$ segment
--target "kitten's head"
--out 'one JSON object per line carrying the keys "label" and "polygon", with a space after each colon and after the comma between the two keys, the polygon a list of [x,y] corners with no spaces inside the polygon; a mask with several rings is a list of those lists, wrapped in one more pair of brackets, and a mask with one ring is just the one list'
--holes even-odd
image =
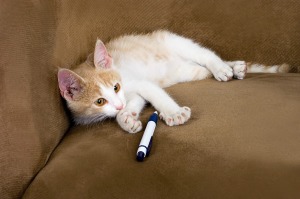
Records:
{"label": "kitten's head", "polygon": [[60,92],[62,96],[67,102],[67,104],[73,115],[75,122],[79,124],[87,124],[103,120],[108,117],[115,117],[118,112],[126,106],[126,102],[120,76],[113,68],[113,62],[104,45],[100,40],[97,40],[92,61],[88,60],[92,57],[90,55],[86,62],[76,66],[74,70],[64,69],[60,69],[58,72],[58,80]]}

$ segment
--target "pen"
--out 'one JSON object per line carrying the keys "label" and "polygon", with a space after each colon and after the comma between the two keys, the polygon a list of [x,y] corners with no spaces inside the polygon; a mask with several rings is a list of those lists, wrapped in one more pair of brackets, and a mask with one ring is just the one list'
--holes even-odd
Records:
{"label": "pen", "polygon": [[137,152],[136,157],[137,161],[138,161],[142,162],[147,155],[148,157],[151,150],[153,137],[154,131],[155,130],[158,119],[158,113],[156,110],[150,117],[148,121],[147,125],[140,143]]}

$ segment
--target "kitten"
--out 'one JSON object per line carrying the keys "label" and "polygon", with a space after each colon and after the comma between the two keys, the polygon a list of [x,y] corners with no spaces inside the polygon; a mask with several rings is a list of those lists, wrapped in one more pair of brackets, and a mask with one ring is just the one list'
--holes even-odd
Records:
{"label": "kitten", "polygon": [[142,124],[139,120],[139,115],[147,102],[150,102],[160,114],[160,118],[169,126],[180,125],[188,121],[191,115],[191,109],[185,106],[181,107],[162,89],[181,82],[184,82],[206,79],[212,76],[219,81],[228,81],[233,78],[240,79],[244,79],[248,65],[243,61],[225,62],[212,51],[197,44],[191,40],[167,31],[156,31],[152,33],[144,35],[131,35],[123,36],[111,41],[105,45],[98,39],[96,43],[94,53],[90,55],[85,62],[77,66],[72,70],[64,69],[60,69],[58,73],[59,88],[62,96],[67,102],[69,108],[73,114],[76,124],[88,124],[101,121],[108,117],[115,117],[121,128],[130,133],[134,133],[139,132],[142,128]]}

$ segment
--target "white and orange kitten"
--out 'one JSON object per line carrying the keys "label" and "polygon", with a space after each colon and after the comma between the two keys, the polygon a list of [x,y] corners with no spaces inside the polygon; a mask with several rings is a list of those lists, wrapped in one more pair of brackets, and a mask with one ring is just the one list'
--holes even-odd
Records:
{"label": "white and orange kitten", "polygon": [[144,35],[129,35],[123,36],[111,41],[105,45],[98,39],[96,43],[94,53],[90,55],[86,61],[70,70],[66,69],[60,69],[58,73],[58,79],[60,91],[62,96],[67,102],[69,108],[73,114],[74,119],[77,124],[88,124],[101,121],[108,117],[115,117],[121,128],[130,133],[136,133],[142,129],[142,124],[139,118],[140,113],[147,102],[151,103],[160,114],[160,118],[170,126],[183,124],[188,121],[191,115],[191,109],[185,106],[180,106],[162,89],[178,83],[204,79],[213,76],[219,81],[228,81],[233,78],[240,79],[244,79],[247,68],[245,61],[239,61],[225,62],[212,51],[188,39],[167,31],[156,31],[152,33]]}

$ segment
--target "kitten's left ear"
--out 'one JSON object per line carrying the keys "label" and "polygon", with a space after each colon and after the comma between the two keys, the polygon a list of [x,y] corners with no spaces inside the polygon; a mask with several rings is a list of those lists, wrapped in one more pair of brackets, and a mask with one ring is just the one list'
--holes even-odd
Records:
{"label": "kitten's left ear", "polygon": [[105,46],[103,42],[99,39],[98,38],[95,46],[94,55],[94,64],[96,67],[97,68],[103,69],[107,69],[111,68],[112,64],[112,59],[110,55],[109,55]]}
{"label": "kitten's left ear", "polygon": [[59,69],[58,74],[58,80],[60,92],[62,97],[69,101],[73,101],[79,98],[81,95],[83,91],[84,84],[84,80],[78,75],[74,72],[71,71],[67,69]]}

